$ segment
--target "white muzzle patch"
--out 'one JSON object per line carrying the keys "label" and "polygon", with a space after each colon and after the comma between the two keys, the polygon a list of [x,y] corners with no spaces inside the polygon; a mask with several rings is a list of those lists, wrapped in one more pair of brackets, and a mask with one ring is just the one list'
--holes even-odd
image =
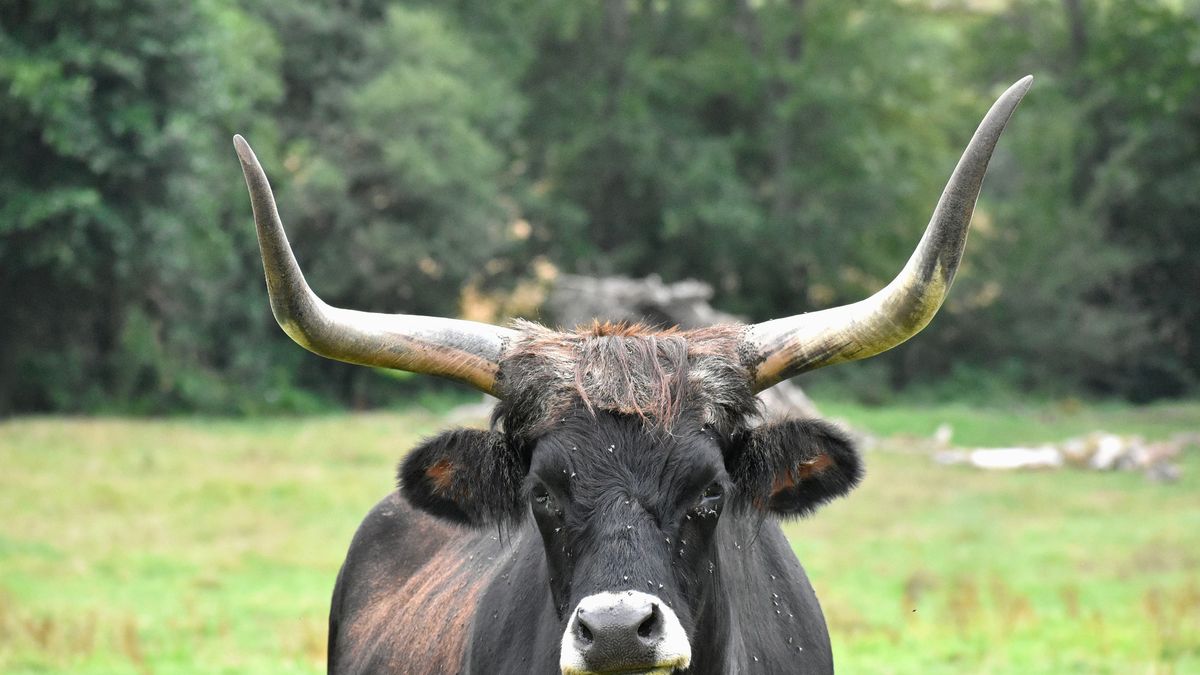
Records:
{"label": "white muzzle patch", "polygon": [[632,590],[620,592],[604,592],[584,597],[572,613],[562,639],[560,661],[561,675],[604,675],[615,671],[625,675],[667,675],[690,666],[691,648],[687,636],[675,613],[656,596]]}

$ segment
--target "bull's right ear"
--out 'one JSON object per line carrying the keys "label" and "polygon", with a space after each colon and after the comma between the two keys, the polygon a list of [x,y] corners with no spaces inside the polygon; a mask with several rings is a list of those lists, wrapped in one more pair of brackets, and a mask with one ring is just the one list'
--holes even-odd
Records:
{"label": "bull's right ear", "polygon": [[402,494],[416,508],[451,521],[474,526],[484,526],[516,520],[524,511],[525,505],[520,494],[525,470],[517,454],[508,445],[501,433],[472,429],[455,429],[426,440],[411,452],[401,464],[398,478]]}
{"label": "bull's right ear", "polygon": [[863,472],[861,460],[848,434],[836,426],[817,419],[792,419],[763,425],[748,431],[735,440],[732,454],[725,459],[736,490],[734,503],[739,507],[773,514],[780,517],[808,516],[822,505],[849,492],[861,481]]}

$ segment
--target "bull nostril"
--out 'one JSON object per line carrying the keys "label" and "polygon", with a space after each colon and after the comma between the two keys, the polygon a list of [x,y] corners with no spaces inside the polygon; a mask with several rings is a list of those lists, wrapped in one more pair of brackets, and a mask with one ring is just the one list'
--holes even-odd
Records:
{"label": "bull nostril", "polygon": [[578,635],[585,643],[590,644],[594,642],[594,635],[587,625],[581,620],[577,622],[578,631]]}
{"label": "bull nostril", "polygon": [[660,619],[660,611],[657,605],[652,606],[650,615],[643,621],[639,625],[637,631],[638,636],[643,639],[649,639],[657,636],[661,622]]}

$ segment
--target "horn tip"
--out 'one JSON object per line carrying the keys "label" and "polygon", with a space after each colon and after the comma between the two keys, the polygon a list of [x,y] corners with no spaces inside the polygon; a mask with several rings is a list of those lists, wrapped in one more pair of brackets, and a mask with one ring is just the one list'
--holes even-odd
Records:
{"label": "horn tip", "polygon": [[997,99],[981,128],[987,125],[987,119],[992,119],[993,113],[1001,116],[992,123],[998,123],[997,135],[1007,122],[1010,117],[1032,86],[1033,75],[1027,75],[1008,87]]}
{"label": "horn tip", "polygon": [[255,163],[256,158],[253,151],[244,137],[239,134],[235,134],[233,138],[235,149],[241,161],[246,164],[251,165]]}

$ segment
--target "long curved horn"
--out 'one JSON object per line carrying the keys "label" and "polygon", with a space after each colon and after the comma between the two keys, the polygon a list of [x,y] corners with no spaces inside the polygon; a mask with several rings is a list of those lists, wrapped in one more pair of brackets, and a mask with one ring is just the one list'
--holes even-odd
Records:
{"label": "long curved horn", "polygon": [[973,210],[992,151],[1007,122],[1033,81],[1028,75],[1004,92],[985,116],[951,176],[918,247],[898,276],[883,289],[861,302],[748,326],[743,340],[755,365],[753,388],[758,392],[780,381],[820,367],[866,358],[895,347],[919,332],[931,321],[947,294],[961,258]]}
{"label": "long curved horn", "polygon": [[272,311],[281,328],[297,343],[318,355],[355,364],[381,367],[441,376],[471,385],[484,392],[495,395],[499,361],[507,340],[516,333],[512,330],[478,322],[425,316],[370,313],[331,307],[314,294],[307,284],[289,245],[268,180],[251,148],[238,134],[234,141],[250,194]]}

